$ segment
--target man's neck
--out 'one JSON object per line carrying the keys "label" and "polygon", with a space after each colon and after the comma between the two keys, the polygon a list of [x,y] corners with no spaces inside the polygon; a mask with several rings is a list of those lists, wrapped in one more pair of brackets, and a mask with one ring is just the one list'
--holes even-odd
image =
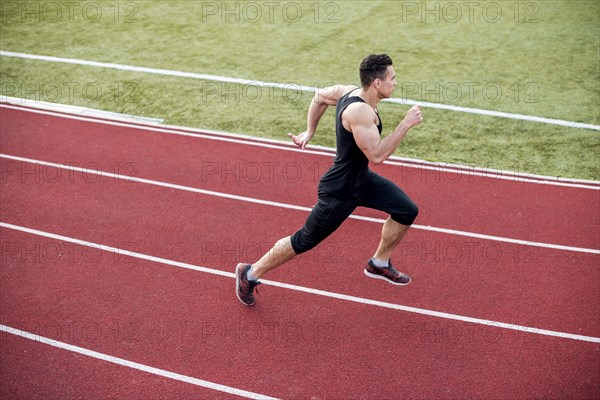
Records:
{"label": "man's neck", "polygon": [[378,94],[376,90],[371,90],[371,88],[361,88],[359,91],[358,95],[374,109],[376,109],[377,106],[381,99]]}

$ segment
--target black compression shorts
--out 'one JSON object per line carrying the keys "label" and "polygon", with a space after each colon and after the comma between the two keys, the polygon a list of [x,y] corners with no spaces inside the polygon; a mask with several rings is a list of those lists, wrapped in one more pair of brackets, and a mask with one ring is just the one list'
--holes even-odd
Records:
{"label": "black compression shorts", "polygon": [[361,197],[344,200],[330,196],[320,190],[318,201],[309,215],[304,226],[291,237],[291,243],[295,254],[301,254],[313,248],[335,231],[350,215],[357,207],[361,206],[387,212],[395,222],[405,225],[411,225],[417,217],[418,208],[406,194],[396,185],[392,182],[369,170],[369,177],[366,189]]}

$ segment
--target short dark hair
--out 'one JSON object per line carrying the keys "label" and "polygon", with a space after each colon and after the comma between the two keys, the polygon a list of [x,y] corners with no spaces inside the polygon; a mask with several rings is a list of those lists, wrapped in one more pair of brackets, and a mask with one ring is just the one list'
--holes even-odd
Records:
{"label": "short dark hair", "polygon": [[362,87],[367,87],[376,79],[385,79],[385,75],[387,71],[387,67],[393,64],[392,59],[386,54],[370,54],[361,62],[359,70],[361,83]]}

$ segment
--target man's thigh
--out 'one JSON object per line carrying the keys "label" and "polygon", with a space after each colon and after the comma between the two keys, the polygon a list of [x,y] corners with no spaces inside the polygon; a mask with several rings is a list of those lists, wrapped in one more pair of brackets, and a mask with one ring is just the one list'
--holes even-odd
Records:
{"label": "man's thigh", "polygon": [[296,234],[292,236],[292,245],[296,253],[299,254],[311,249],[321,242],[336,230],[344,222],[357,206],[357,200],[345,201],[333,197],[325,196],[320,196],[318,201],[310,213],[305,224]]}
{"label": "man's thigh", "polygon": [[370,172],[369,181],[366,192],[362,197],[359,205],[365,207],[371,208],[386,212],[391,215],[393,219],[400,223],[407,225],[411,225],[418,213],[418,208],[408,195],[403,191],[394,183],[387,179],[382,177],[374,172]]}

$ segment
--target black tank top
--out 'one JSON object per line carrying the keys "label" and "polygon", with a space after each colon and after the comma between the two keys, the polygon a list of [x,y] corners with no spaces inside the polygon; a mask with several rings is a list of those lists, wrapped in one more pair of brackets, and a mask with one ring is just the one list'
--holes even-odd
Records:
{"label": "black tank top", "polygon": [[[341,117],[344,110],[351,104],[357,102],[367,103],[359,96],[349,97],[356,89],[341,97],[336,106],[336,157],[332,166],[322,177],[319,184],[319,191],[331,196],[342,199],[347,199],[360,197],[364,192],[368,179],[368,159],[356,143],[353,134],[344,128]],[[377,113],[379,121],[378,129],[380,136],[382,131],[382,122]]]}

